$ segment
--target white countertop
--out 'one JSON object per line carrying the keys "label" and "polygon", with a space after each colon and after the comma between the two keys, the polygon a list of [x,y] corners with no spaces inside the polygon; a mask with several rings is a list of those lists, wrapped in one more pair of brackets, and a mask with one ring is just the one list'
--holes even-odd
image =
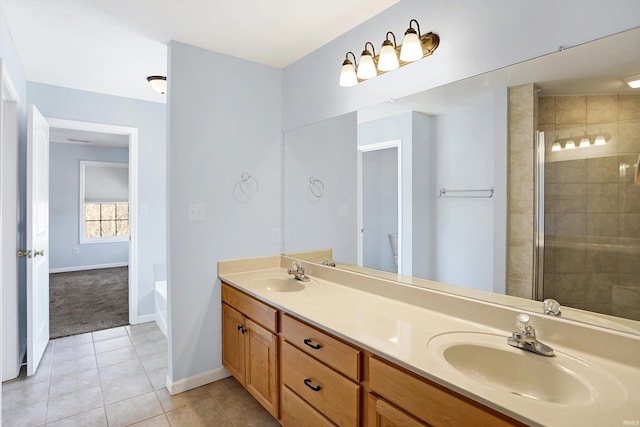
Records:
{"label": "white countertop", "polygon": [[[513,330],[497,329],[481,318],[487,314],[487,304],[467,300],[401,284],[383,283],[378,279],[370,292],[322,279],[310,273],[312,281],[303,283],[305,289],[298,292],[277,292],[268,290],[263,280],[275,277],[288,278],[285,268],[263,268],[259,270],[239,272],[221,268],[220,279],[242,290],[266,303],[304,320],[433,381],[530,425],[559,426],[604,426],[635,425],[640,422],[640,365],[624,363],[546,341],[542,335],[540,341],[551,345],[557,354],[556,358],[548,358],[530,353],[528,357],[541,358],[542,363],[570,362],[559,369],[574,366],[592,374],[585,386],[594,385],[590,393],[598,398],[570,404],[551,403],[513,394],[496,387],[471,379],[447,363],[441,355],[443,336],[454,332],[475,332],[474,337],[484,337],[500,346],[504,336],[504,351],[524,352],[508,346],[506,340]],[[381,286],[401,286],[412,304],[374,293]],[[475,319],[472,312],[466,319],[447,314],[449,304],[456,305],[467,304],[467,311],[473,312],[476,303],[479,316]],[[426,308],[428,301],[438,297],[440,305],[437,310]],[[344,278],[350,281],[349,272],[334,273]],[[352,280],[362,282],[363,278],[353,275]],[[637,348],[640,364],[640,344]],[[606,384],[603,389],[597,384]]]}

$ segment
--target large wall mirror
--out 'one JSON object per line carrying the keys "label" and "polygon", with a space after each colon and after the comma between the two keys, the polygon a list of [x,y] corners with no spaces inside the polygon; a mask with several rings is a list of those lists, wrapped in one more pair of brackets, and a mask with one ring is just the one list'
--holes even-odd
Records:
{"label": "large wall mirror", "polygon": [[[287,132],[284,139],[284,253],[297,253],[329,249],[337,268],[355,269],[410,283],[540,312],[542,298],[555,298],[563,305],[562,317],[640,335],[640,203],[640,181],[637,170],[640,151],[640,93],[624,84],[623,78],[640,73],[640,29],[634,29],[579,46]],[[525,146],[514,150],[517,134],[525,135]],[[322,262],[328,253],[320,252],[322,259],[313,254],[308,261]],[[531,126],[522,128],[522,116],[528,116]],[[540,237],[534,246],[534,231]],[[536,200],[535,178],[539,184]],[[534,200],[530,205],[519,200]]]}

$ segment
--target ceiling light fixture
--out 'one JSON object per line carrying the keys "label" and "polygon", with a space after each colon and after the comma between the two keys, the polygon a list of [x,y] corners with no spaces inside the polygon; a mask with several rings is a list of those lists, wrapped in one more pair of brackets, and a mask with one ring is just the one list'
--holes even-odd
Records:
{"label": "ceiling light fixture", "polygon": [[[397,45],[395,35],[392,31],[387,32],[379,55],[375,54],[374,45],[370,42],[366,42],[358,64],[354,55],[351,51],[347,53],[341,69],[339,84],[344,87],[354,86],[358,83],[424,58],[433,54],[439,45],[439,36],[431,32],[421,35],[418,20],[412,19],[406,32],[402,45]],[[353,63],[349,58],[350,53],[353,57]],[[390,34],[394,42],[389,39]]]}
{"label": "ceiling light fixture", "polygon": [[579,147],[582,148],[589,147],[591,144],[589,139],[585,136],[580,140]]}
{"label": "ceiling light fixture", "polygon": [[564,148],[566,150],[571,149],[575,149],[576,147],[575,142],[571,139],[567,141],[566,142]]}
{"label": "ceiling light fixture", "polygon": [[162,94],[166,94],[167,88],[167,80],[166,76],[149,76],[148,75],[147,80],[153,89],[158,92]]}
{"label": "ceiling light fixture", "polygon": [[623,77],[623,81],[629,86],[632,88],[640,88],[640,74],[632,76],[624,78]]}
{"label": "ceiling light fixture", "polygon": [[560,151],[562,148],[560,143],[558,142],[554,142],[551,147],[551,151],[553,152]]}

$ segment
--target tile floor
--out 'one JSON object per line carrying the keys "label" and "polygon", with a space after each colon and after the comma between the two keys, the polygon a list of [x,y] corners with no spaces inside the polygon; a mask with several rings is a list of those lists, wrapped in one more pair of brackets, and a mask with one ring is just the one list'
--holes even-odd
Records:
{"label": "tile floor", "polygon": [[19,378],[2,384],[2,426],[140,426],[150,427],[161,426],[236,426],[276,426],[280,425],[231,377],[172,397],[165,388],[167,364],[166,339],[154,322],[117,328],[51,340],[35,376],[27,378],[23,371]]}

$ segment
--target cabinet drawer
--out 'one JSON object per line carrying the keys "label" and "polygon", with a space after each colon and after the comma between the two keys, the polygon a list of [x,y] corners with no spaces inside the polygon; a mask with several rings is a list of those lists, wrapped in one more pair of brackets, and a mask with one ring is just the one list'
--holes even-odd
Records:
{"label": "cabinet drawer", "polygon": [[283,340],[281,365],[282,383],[287,386],[332,421],[341,426],[355,426],[359,425],[360,386],[299,350]]}
{"label": "cabinet drawer", "polygon": [[222,285],[222,301],[233,307],[254,321],[272,332],[277,332],[277,310],[234,288],[223,282]]}
{"label": "cabinet drawer", "polygon": [[282,412],[281,424],[285,427],[298,427],[302,426],[309,427],[336,427],[333,423],[328,420],[298,396],[287,387],[283,385],[281,394],[282,406],[281,414]]}
{"label": "cabinet drawer", "polygon": [[405,371],[370,356],[369,361],[369,383],[371,391],[429,424],[448,426],[471,425],[478,427],[517,426],[524,425],[517,422],[472,402],[460,396],[454,395],[439,386],[424,379],[420,379]]}
{"label": "cabinet drawer", "polygon": [[346,344],[315,328],[305,324],[283,313],[281,320],[281,336],[299,349],[319,360],[356,381],[360,380],[361,368],[360,370],[361,351]]}

